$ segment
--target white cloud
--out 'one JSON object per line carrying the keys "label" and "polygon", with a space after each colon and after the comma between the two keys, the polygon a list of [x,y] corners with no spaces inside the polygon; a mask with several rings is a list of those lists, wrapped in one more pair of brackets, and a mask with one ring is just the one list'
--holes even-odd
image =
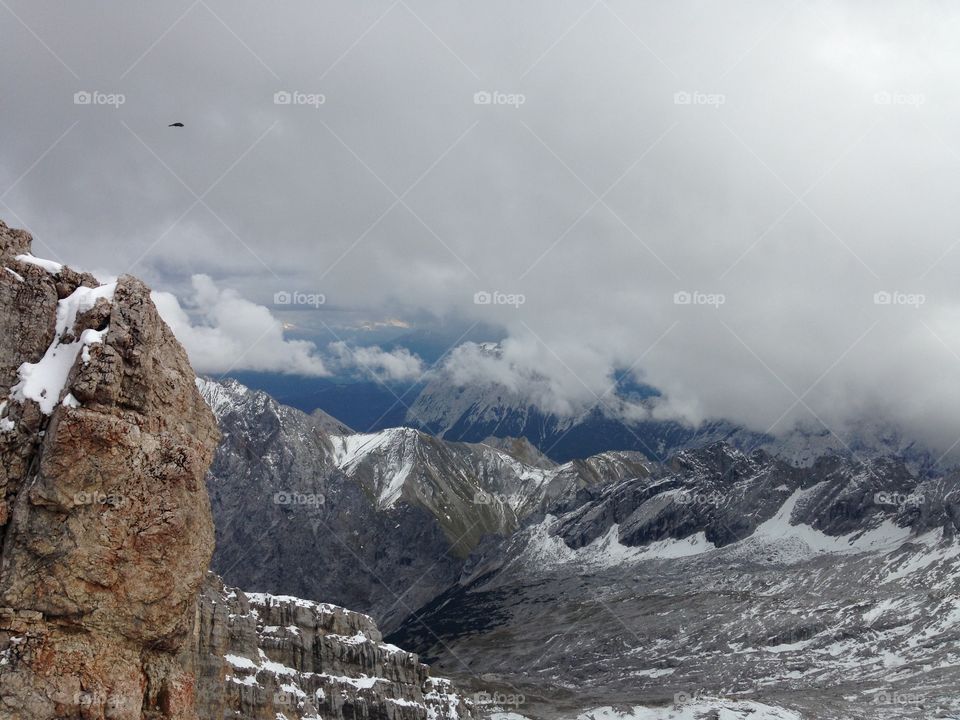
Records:
{"label": "white cloud", "polygon": [[605,363],[587,353],[574,360],[579,372],[537,342],[524,342],[509,338],[499,345],[466,342],[453,349],[444,360],[442,367],[448,381],[455,385],[495,385],[517,400],[528,401],[547,411],[563,415],[575,415],[599,404],[603,407],[612,405],[618,402],[611,390],[612,381]]}
{"label": "white cloud", "polygon": [[222,373],[247,370],[329,377],[332,373],[353,374],[363,377],[374,376],[382,381],[391,380],[399,381],[419,378],[424,373],[423,360],[404,347],[386,351],[378,346],[351,346],[343,341],[331,342],[322,353],[313,342],[285,338],[282,323],[268,308],[245,299],[234,289],[220,288],[208,275],[198,274],[191,277],[192,292],[181,301],[173,293],[153,291],[152,298],[163,318],[186,349],[195,370],[200,373]]}
{"label": "white cloud", "polygon": [[360,370],[373,375],[381,380],[414,380],[420,377],[424,371],[422,359],[405,348],[396,348],[388,352],[383,350],[378,346],[352,347],[342,340],[328,344],[327,351],[331,356],[330,365],[340,370]]}
{"label": "white cloud", "polygon": [[223,373],[240,370],[268,371],[316,376],[330,375],[312,342],[284,338],[282,323],[265,307],[246,300],[232,289],[219,289],[208,275],[192,275],[192,295],[184,300],[186,310],[172,293],[153,291],[152,298],[163,318],[186,349],[195,370],[199,373]]}

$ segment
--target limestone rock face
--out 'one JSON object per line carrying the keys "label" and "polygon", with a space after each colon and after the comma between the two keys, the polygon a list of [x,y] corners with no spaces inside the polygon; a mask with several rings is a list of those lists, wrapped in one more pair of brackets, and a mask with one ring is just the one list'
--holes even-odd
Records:
{"label": "limestone rock face", "polygon": [[158,315],[145,285],[129,275],[102,286],[93,277],[30,256],[30,235],[0,223],[0,527],[0,718],[196,718],[193,669],[180,652],[195,625],[196,600],[213,548],[213,526],[203,478],[219,437],[214,417],[198,393],[186,354]]}
{"label": "limestone rock face", "polygon": [[325,603],[318,603],[289,596],[249,593],[226,587],[212,572],[202,591],[199,607],[197,706],[201,716],[210,720],[241,718],[248,720],[313,720],[317,718],[375,718],[385,720],[470,720],[472,705],[456,694],[448,681],[430,676],[428,667],[420,662],[417,655],[385,643],[371,617]]}

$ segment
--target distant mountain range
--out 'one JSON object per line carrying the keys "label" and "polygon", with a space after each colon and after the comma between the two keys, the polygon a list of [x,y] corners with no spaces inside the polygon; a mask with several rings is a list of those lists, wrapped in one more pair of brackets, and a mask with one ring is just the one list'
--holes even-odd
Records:
{"label": "distant mountain range", "polygon": [[866,421],[856,428],[829,429],[814,422],[780,436],[754,432],[723,419],[707,420],[697,427],[673,420],[628,420],[618,407],[625,401],[645,404],[658,394],[656,390],[624,378],[618,379],[617,390],[604,403],[567,416],[546,411],[518,392],[498,384],[461,384],[443,368],[430,371],[418,383],[389,383],[308,378],[257,373],[239,373],[235,377],[243,383],[265,391],[285,404],[310,412],[318,407],[357,431],[374,432],[398,426],[413,427],[446,440],[476,443],[492,438],[524,438],[554,462],[564,462],[613,450],[639,452],[653,460],[663,461],[679,450],[701,447],[714,442],[725,442],[747,451],[760,448],[799,463],[808,464],[825,453],[865,459],[886,453],[904,457],[913,469],[922,474],[933,472],[940,458],[893,427],[880,421]]}
{"label": "distant mountain range", "polygon": [[960,602],[955,579],[960,569],[960,473],[917,470],[913,459],[886,436],[862,443],[856,456],[829,450],[814,459],[817,437],[798,435],[775,452],[759,448],[748,453],[720,440],[675,452],[661,462],[634,451],[611,451],[557,465],[523,439],[491,438],[482,443],[451,442],[408,427],[358,434],[324,413],[308,415],[238,383],[200,380],[197,385],[218,419],[223,436],[207,481],[218,534],[213,566],[227,581],[262,591],[324,599],[372,614],[393,642],[421,653],[479,697],[514,698],[528,718],[579,713],[583,708],[641,702],[660,707],[672,701],[676,717],[748,717],[840,719],[950,717],[960,661]]}

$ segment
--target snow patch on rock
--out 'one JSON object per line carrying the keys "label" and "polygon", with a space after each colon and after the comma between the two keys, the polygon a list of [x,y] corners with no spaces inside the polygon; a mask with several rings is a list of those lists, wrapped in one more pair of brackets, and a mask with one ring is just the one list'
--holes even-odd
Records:
{"label": "snow patch on rock", "polygon": [[[54,339],[42,358],[37,363],[23,363],[19,368],[19,382],[11,388],[13,398],[20,402],[30,399],[38,403],[43,413],[49,415],[60,400],[60,396],[66,384],[69,374],[81,352],[86,350],[91,345],[101,343],[109,329],[100,330],[86,329],[77,340],[63,342],[63,337],[72,331],[78,315],[94,307],[98,300],[105,299],[112,302],[117,283],[113,283],[95,288],[79,287],[68,297],[58,302]],[[90,355],[84,354],[84,361],[88,361]]]}
{"label": "snow patch on rock", "polygon": [[33,265],[39,267],[52,274],[57,274],[61,272],[63,268],[62,264],[57,262],[36,257],[29,253],[15,256],[15,260],[27,264]]}

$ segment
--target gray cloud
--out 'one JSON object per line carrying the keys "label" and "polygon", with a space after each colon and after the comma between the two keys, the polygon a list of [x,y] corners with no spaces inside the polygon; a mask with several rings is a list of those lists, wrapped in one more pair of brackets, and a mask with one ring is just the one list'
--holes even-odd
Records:
{"label": "gray cloud", "polygon": [[[22,0],[8,5],[50,49],[6,12],[1,45],[4,143],[0,152],[0,214],[12,225],[27,225],[37,235],[37,254],[116,273],[132,270],[162,290],[190,298],[192,275],[204,273],[245,300],[264,306],[281,290],[323,293],[328,303],[312,319],[347,310],[373,317],[424,317],[500,325],[508,332],[502,363],[466,365],[470,349],[457,355],[461,371],[517,382],[537,377],[535,395],[555,407],[587,406],[609,387],[614,368],[630,368],[665,394],[657,413],[696,420],[723,415],[759,430],[786,429],[795,421],[840,425],[865,417],[887,417],[945,451],[960,435],[960,331],[957,324],[960,209],[955,200],[960,154],[956,17],[939,3],[726,3],[532,2],[452,7],[443,2],[285,3],[280,7],[216,0],[132,8],[120,3],[70,7],[55,15]],[[120,107],[72,104],[78,89],[125,94]],[[323,104],[273,104],[277,91],[323,94]],[[479,291],[525,295],[524,304],[474,304]],[[475,105],[476,92],[504,93]],[[724,295],[724,304],[699,304],[710,296]]]}

